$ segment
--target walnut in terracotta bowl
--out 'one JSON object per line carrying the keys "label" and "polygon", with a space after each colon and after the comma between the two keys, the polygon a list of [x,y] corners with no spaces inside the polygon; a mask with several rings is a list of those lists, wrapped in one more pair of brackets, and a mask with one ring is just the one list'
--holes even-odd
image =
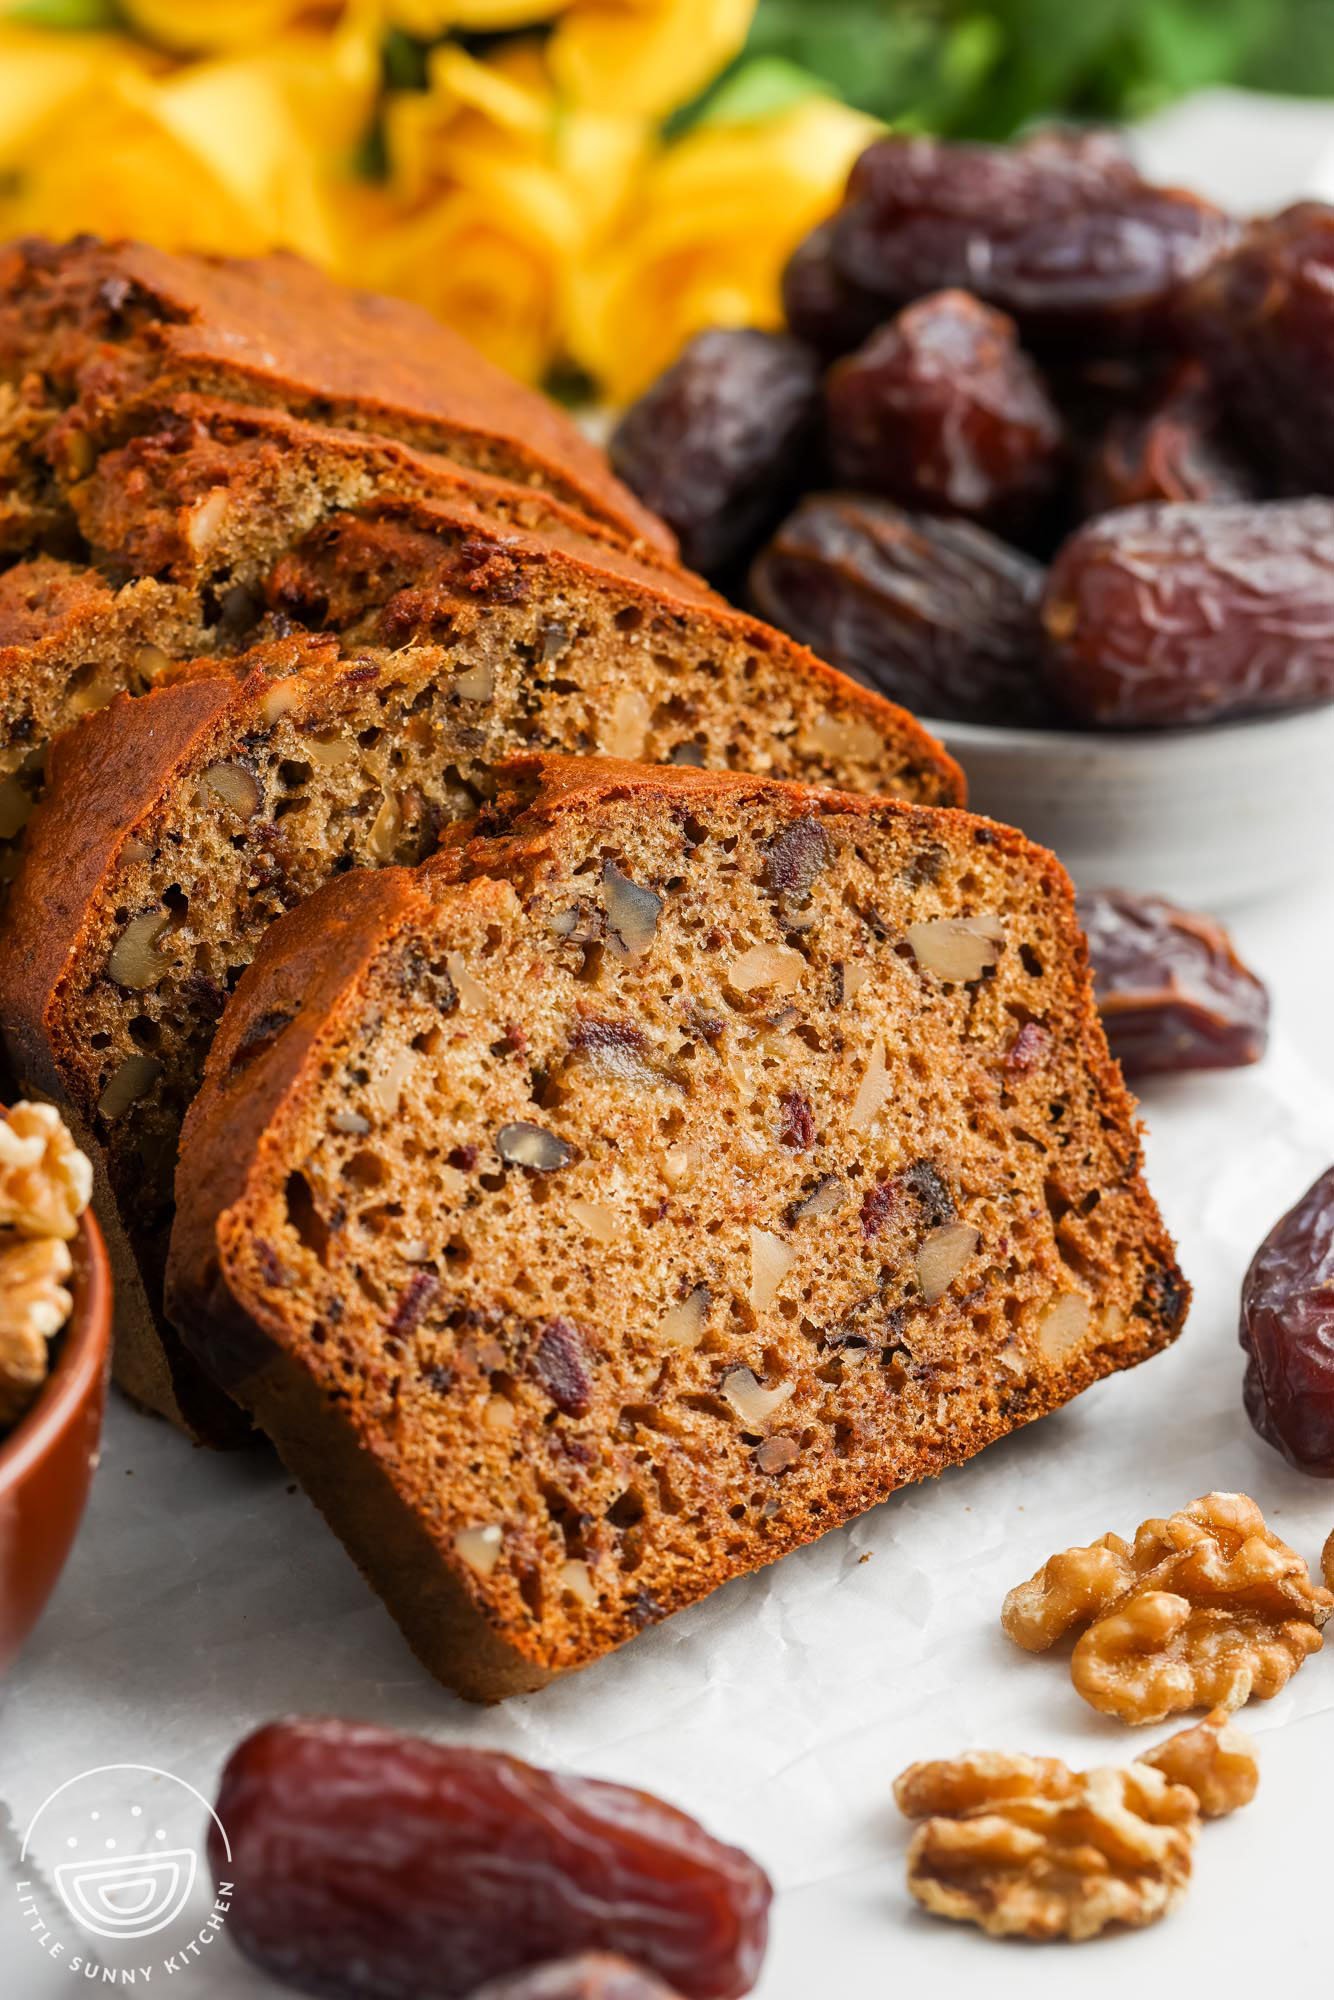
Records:
{"label": "walnut in terracotta bowl", "polygon": [[82,1515],[97,1458],[110,1346],[111,1286],[105,1248],[88,1206],[92,1172],[51,1108],[21,1103],[0,1116],[0,1672],[9,1664],[36,1622],[59,1576]]}

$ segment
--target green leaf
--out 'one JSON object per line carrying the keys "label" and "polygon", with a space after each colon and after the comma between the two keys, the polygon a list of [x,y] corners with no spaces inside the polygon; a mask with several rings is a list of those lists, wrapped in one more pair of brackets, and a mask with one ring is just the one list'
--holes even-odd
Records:
{"label": "green leaf", "polygon": [[708,96],[695,123],[700,124],[742,123],[772,116],[812,96],[829,92],[826,80],[779,56],[759,56],[732,68]]}
{"label": "green leaf", "polygon": [[427,88],[427,46],[399,29],[391,27],[385,33],[381,47],[382,71],[387,87],[392,90],[419,90]]}
{"label": "green leaf", "polygon": [[18,0],[4,11],[5,18],[25,24],[52,29],[72,31],[107,30],[118,25],[117,9],[113,0]]}

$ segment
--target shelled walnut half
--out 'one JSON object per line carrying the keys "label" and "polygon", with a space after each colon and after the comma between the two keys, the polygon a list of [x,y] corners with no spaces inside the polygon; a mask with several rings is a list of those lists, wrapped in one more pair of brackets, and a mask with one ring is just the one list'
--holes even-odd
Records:
{"label": "shelled walnut half", "polygon": [[1200,1818],[1195,1793],[1144,1764],[1075,1773],[1058,1760],[973,1751],[952,1760],[914,1764],[897,1779],[894,1796],[906,1817],[922,1820],[908,1850],[908,1886],[915,1899],[931,1913],[977,1925],[991,1936],[1084,1942],[1114,1925],[1141,1928],[1163,1917],[1180,1901],[1188,1884]]}
{"label": "shelled walnut half", "polygon": [[19,1103],[0,1115],[0,1434],[17,1422],[35,1398],[49,1370],[49,1341],[60,1331],[73,1307],[66,1285],[73,1267],[68,1243],[91,1196],[92,1170],[53,1108],[45,1104]]}
{"label": "shelled walnut half", "polygon": [[1144,1521],[1131,1544],[1111,1533],[1088,1547],[1068,1549],[1054,1556],[1027,1582],[1009,1592],[1002,1613],[1003,1628],[1025,1650],[1045,1651],[1073,1630],[1084,1627],[1071,1656],[1071,1675],[1076,1689],[1093,1707],[1131,1723],[1149,1723],[1197,1706],[1233,1711],[1252,1698],[1268,1699],[1283,1688],[1307,1656],[1322,1647],[1321,1629],[1334,1609],[1334,1594],[1313,1582],[1302,1559],[1267,1528],[1258,1506],[1245,1495],[1213,1492],[1167,1518]]}

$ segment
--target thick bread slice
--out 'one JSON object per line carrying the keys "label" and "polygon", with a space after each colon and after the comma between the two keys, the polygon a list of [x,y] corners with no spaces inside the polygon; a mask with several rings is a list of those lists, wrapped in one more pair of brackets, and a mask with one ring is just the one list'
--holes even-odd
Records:
{"label": "thick bread slice", "polygon": [[150,578],[116,588],[92,568],[51,557],[40,557],[0,572],[0,845],[18,835],[40,790],[47,739],[81,715],[104,705],[118,689],[143,690],[168,667],[168,651],[190,655],[200,632],[196,605]]}
{"label": "thick bread slice", "polygon": [[133,243],[105,243],[84,236],[61,246],[30,239],[0,250],[0,375],[14,384],[35,373],[45,381],[52,417],[63,405],[78,402],[93,448],[117,432],[134,400],[189,390],[287,409],[296,415],[392,437],[485,473],[540,487],[625,534],[674,554],[671,533],[613,476],[602,453],[549,400],[515,382],[421,308],[341,286],[289,252],[253,259],[170,254]]}
{"label": "thick bread slice", "polygon": [[665,760],[683,747],[711,762],[820,778],[830,770],[829,743],[846,739],[845,777],[862,788],[901,780],[902,717],[886,703],[793,653],[776,659],[745,636],[739,648],[708,606],[643,648],[617,623],[631,612],[646,636],[657,612],[609,576],[594,590],[556,560],[545,589],[477,605],[466,594],[445,643],[366,649],[345,658],[336,639],[303,635],[199,666],[179,683],[116,702],[55,743],[45,804],[33,816],[0,938],[0,1018],[17,1075],[64,1105],[102,1171],[102,1221],[118,1255],[116,1378],[136,1398],[210,1439],[231,1437],[235,1414],[199,1386],[187,1357],[181,1394],[170,1391],[182,1351],[159,1317],[177,1135],[223,1003],[269,922],[341,869],[421,859],[446,826],[491,793],[493,765],[534,743],[571,750],[631,733],[645,758]]}
{"label": "thick bread slice", "polygon": [[[559,527],[592,544],[624,546],[625,537],[539,488],[464,470],[453,461],[380,436],[305,422],[281,412],[182,394],[138,411],[139,428],[124,442],[102,452],[89,469],[68,478],[64,495],[78,530],[94,559],[132,574],[206,584],[216,592],[257,582],[276,558],[326,516],[387,494],[461,501],[494,521],[537,532]],[[652,566],[666,563],[660,552],[640,541],[633,552]],[[57,465],[63,457],[59,430],[52,441]]]}
{"label": "thick bread slice", "polygon": [[[304,445],[312,486],[282,476],[283,450],[259,450],[273,477],[257,481],[236,470],[246,497],[229,510],[206,451],[141,510],[133,495],[118,531],[133,542],[136,520],[165,559],[161,574],[116,587],[100,571],[39,556],[0,575],[0,781],[29,765],[0,816],[19,825],[32,800],[44,741],[121,688],[138,692],[190,654],[230,650],[296,624],[341,632],[352,651],[365,641],[400,646],[417,631],[462,656],[490,659],[498,683],[522,674],[533,684],[521,698],[548,719],[524,739],[539,747],[597,750],[750,767],[749,749],[789,734],[792,754],[760,768],[946,803],[963,798],[960,769],[908,714],[823,667],[803,646],[735,610],[685,570],[640,559],[547,495],[450,472],[451,499],[382,498],[350,513],[334,512],[303,536],[306,522],[387,463],[374,445],[361,456],[336,436],[308,432]],[[190,561],[189,537],[211,521],[231,542],[227,559]],[[730,725],[703,685],[712,677],[734,705]],[[584,692],[594,681],[616,694],[598,715]],[[753,714],[761,685],[775,689],[772,712]],[[242,447],[219,445],[222,460],[254,464]],[[256,624],[265,596],[273,607],[270,625]],[[571,697],[558,712],[550,697],[562,688]],[[698,723],[701,700],[711,715],[711,732]],[[665,685],[684,668],[687,685]]]}
{"label": "thick bread slice", "polygon": [[270,929],[228,1007],[182,1139],[168,1297],[187,1341],[272,1437],[435,1674],[468,1696],[494,1699],[591,1661],[650,1623],[1032,1419],[1174,1338],[1188,1299],[1167,1235],[1141,1178],[1134,1110],[1098,1025],[1069,884],[1056,861],[1014,832],[968,816],[722,775],[580,765],[548,784],[521,770],[516,795],[436,863],[334,882]]}

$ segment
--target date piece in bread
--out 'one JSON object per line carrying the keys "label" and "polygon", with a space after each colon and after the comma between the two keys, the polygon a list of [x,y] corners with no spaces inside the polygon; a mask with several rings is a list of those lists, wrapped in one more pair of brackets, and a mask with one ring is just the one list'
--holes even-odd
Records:
{"label": "date piece in bread", "polygon": [[1052,858],[1013,832],[969,816],[723,775],[581,764],[517,772],[517,790],[431,863],[340,879],[272,927],[228,1006],[182,1139],[168,1284],[172,1314],[198,1355],[265,1428],[437,1676],[470,1697],[499,1698],[596,1659],[643,1627],[1026,1422],[1174,1338],[1188,1294],[1140,1169],[1134,1110],[1099,1028],[1068,880]]}
{"label": "date piece in bread", "polygon": [[142,245],[80,237],[60,246],[30,238],[0,249],[0,379],[10,385],[3,465],[13,482],[43,449],[45,428],[76,407],[87,460],[122,435],[137,403],[184,391],[284,409],[299,417],[378,434],[452,458],[470,469],[542,488],[626,536],[674,555],[671,533],[612,474],[604,456],[553,403],[509,378],[430,314],[410,304],[344,287],[289,252],[249,260],[165,252]]}
{"label": "date piece in bread", "polygon": [[649,762],[688,750],[710,762],[820,780],[833,768],[860,789],[901,781],[904,716],[881,699],[823,668],[785,640],[771,653],[748,620],[680,609],[672,617],[605,577],[596,592],[581,572],[556,560],[546,599],[537,586],[476,604],[467,581],[445,642],[342,653],[336,638],[300,635],[213,663],[131,701],[122,697],[58,741],[51,753],[47,799],[31,819],[0,947],[0,1015],[17,1074],[62,1102],[101,1171],[99,1209],[118,1264],[116,1378],[132,1396],[218,1443],[230,1440],[235,1415],[197,1374],[159,1314],[177,1134],[225,999],[271,920],[340,870],[420,859],[435,846],[442,829],[489,795],[493,765],[535,743],[569,750],[627,740]]}

